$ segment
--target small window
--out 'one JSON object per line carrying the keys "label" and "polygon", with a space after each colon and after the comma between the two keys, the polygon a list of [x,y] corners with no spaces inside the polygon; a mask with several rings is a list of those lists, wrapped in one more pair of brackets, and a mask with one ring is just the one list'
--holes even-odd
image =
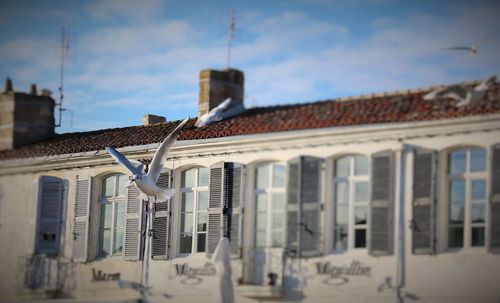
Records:
{"label": "small window", "polygon": [[181,221],[180,232],[179,253],[183,254],[205,252],[206,248],[207,219],[208,199],[208,169],[203,167],[199,167],[183,171],[181,177],[181,208],[180,217]]}
{"label": "small window", "polygon": [[487,187],[486,160],[486,150],[482,148],[472,147],[454,150],[448,154],[448,166],[447,170],[448,180],[448,248],[479,247],[485,246],[486,208]]}
{"label": "small window", "polygon": [[367,244],[369,189],[369,184],[368,157],[360,155],[349,155],[337,159],[334,163],[333,189],[334,211],[334,250],[346,250],[352,248],[366,248]]}
{"label": "small window", "polygon": [[99,201],[100,201],[100,216],[98,240],[98,256],[121,255],[123,251],[124,233],[125,196],[126,182],[126,176],[123,174],[114,174],[106,177],[102,180],[102,188]]}
{"label": "small window", "polygon": [[278,163],[266,163],[256,167],[255,172],[255,186],[254,191],[255,213],[255,247],[282,247],[284,244],[285,222],[285,165]]}

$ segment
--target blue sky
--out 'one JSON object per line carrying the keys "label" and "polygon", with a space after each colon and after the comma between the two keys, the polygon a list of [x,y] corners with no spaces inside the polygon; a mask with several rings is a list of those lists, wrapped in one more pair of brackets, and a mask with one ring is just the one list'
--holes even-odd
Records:
{"label": "blue sky", "polygon": [[[198,72],[205,68],[223,69],[226,65],[226,49],[229,13],[234,8],[236,23],[232,52],[231,66],[245,71],[246,107],[305,102],[370,93],[481,79],[500,74],[500,1],[407,1],[373,0],[331,1],[322,0],[230,1],[19,1],[1,0],[0,5],[0,77],[11,76],[16,91],[27,91],[30,83],[49,89],[58,97],[60,58],[60,29],[62,24],[72,21],[68,28],[70,51],[65,63],[65,107],[74,111],[73,129],[69,123],[69,114],[65,114],[60,132],[92,130],[141,124],[141,116],[149,113],[163,115],[171,120],[197,116]],[[490,35],[476,55],[460,51],[441,50],[446,47],[475,44],[486,35]]]}

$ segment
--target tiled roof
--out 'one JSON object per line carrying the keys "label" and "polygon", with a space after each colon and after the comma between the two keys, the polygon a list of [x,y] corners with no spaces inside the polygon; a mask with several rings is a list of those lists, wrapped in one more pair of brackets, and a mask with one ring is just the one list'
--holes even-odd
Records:
{"label": "tiled roof", "polygon": [[[483,99],[472,105],[461,107],[455,107],[456,101],[449,99],[434,101],[426,101],[422,98],[430,89],[425,89],[335,100],[328,100],[311,103],[269,107],[251,108],[238,116],[201,128],[194,127],[195,119],[190,120],[177,140],[187,140],[216,138],[232,136],[331,127],[402,122],[425,121],[500,113],[500,84],[492,85]],[[0,160],[75,153],[102,150],[108,146],[118,148],[128,146],[144,145],[161,142],[176,125],[179,121],[172,121],[168,123],[145,126],[136,126],[85,132],[68,133],[57,135],[45,141],[13,150],[0,151]]]}

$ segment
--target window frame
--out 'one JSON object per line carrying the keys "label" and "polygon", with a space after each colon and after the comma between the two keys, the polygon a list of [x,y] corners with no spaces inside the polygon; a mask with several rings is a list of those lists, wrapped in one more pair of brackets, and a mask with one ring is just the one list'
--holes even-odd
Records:
{"label": "window frame", "polygon": [[[473,250],[486,250],[489,242],[489,207],[490,185],[491,181],[490,174],[490,148],[477,145],[466,145],[455,147],[447,150],[443,155],[444,164],[442,170],[444,175],[443,206],[445,216],[442,217],[444,222],[444,237],[445,249],[448,251]],[[464,216],[462,245],[455,247],[450,246],[450,222],[449,224],[451,200],[450,185],[452,180],[464,180]],[[472,180],[484,180],[485,186],[484,191],[484,198],[482,203],[484,206],[484,223],[472,223],[472,206],[475,204],[472,198]],[[461,150],[466,150],[465,167],[465,173],[457,174],[452,175],[450,172],[450,158],[451,154]],[[471,162],[471,149],[482,149],[486,155],[484,157],[485,167],[483,171],[475,172],[470,172]],[[484,227],[484,243],[480,246],[472,246],[472,227]]]}
{"label": "window frame", "polygon": [[[187,168],[181,171],[179,175],[179,195],[177,200],[178,210],[178,231],[176,236],[178,245],[177,250],[178,256],[183,257],[193,255],[205,255],[207,250],[208,230],[208,218],[209,196],[209,168],[202,166],[196,166]],[[183,233],[182,231],[183,213],[182,209],[183,197],[185,193],[193,193],[193,210],[189,213],[193,213],[192,224],[192,231],[191,252],[181,252],[181,237]],[[183,175],[190,170],[195,170],[195,177],[196,183],[194,187],[183,187],[182,181],[183,179]],[[206,230],[202,232],[197,231],[198,219],[198,214],[202,212],[206,214]],[[206,192],[207,196],[207,208],[202,211],[198,210],[199,202],[199,196],[200,192]],[[205,234],[205,251],[198,251],[198,234]],[[199,174],[200,169],[205,169],[207,176],[207,185],[200,186],[199,180],[200,172]]]}
{"label": "window frame", "polygon": [[[331,242],[330,250],[335,253],[342,253],[350,251],[364,251],[368,252],[369,245],[370,221],[370,208],[371,186],[371,156],[357,153],[346,153],[332,158],[331,163],[331,199],[332,203],[331,218]],[[337,184],[348,183],[348,196],[347,209],[348,213],[347,228],[347,248],[336,248],[336,237],[337,193]],[[337,161],[345,158],[349,158],[349,172],[348,176],[337,176],[336,171]],[[367,187],[366,197],[366,201],[360,202],[355,202],[355,188],[357,183],[366,183]],[[364,157],[366,160],[366,174],[360,175],[355,175],[355,162],[356,157]],[[355,224],[356,207],[366,207],[366,223],[359,225]],[[355,247],[355,231],[365,229],[365,247]]]}
{"label": "window frame", "polygon": [[[121,257],[124,255],[125,243],[125,223],[126,203],[127,187],[125,184],[123,193],[119,193],[119,186],[120,176],[123,176],[123,181],[126,185],[127,175],[119,172],[114,173],[106,174],[100,180],[100,188],[98,196],[98,203],[99,207],[97,219],[97,231],[96,254],[96,258],[104,258]],[[111,205],[111,228],[104,228],[104,205]],[[103,235],[105,230],[110,230],[110,239],[109,254],[103,254]],[[113,189],[113,195],[109,197],[105,197],[105,181],[110,178],[114,178]],[[115,246],[116,234],[118,230],[122,230],[122,247],[121,252],[116,253],[114,252]],[[122,207],[122,227],[117,227],[117,215],[118,203],[121,203]]]}

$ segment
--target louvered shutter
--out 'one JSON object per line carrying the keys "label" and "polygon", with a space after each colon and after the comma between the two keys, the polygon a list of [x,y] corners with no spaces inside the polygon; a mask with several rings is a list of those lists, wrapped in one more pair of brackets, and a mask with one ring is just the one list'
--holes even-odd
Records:
{"label": "louvered shutter", "polygon": [[142,245],[143,241],[142,232],[143,212],[144,204],[140,196],[140,191],[136,186],[132,185],[132,186],[127,187],[126,200],[125,223],[124,257],[125,260],[130,260],[135,261],[141,259]]}
{"label": "louvered shutter", "polygon": [[492,147],[491,152],[491,180],[490,211],[490,228],[489,251],[496,254],[500,253],[500,142]]}
{"label": "louvered shutter", "polygon": [[394,157],[392,151],[383,151],[373,154],[372,159],[372,166],[371,175],[372,185],[370,207],[370,232],[369,251],[372,256],[393,255],[394,231]]}
{"label": "louvered shutter", "polygon": [[73,244],[73,257],[74,261],[85,262],[87,261],[88,253],[89,222],[89,216],[93,179],[92,177],[83,179],[79,179],[77,175],[76,186],[76,195],[74,217]]}
{"label": "louvered shutter", "polygon": [[289,161],[289,173],[287,195],[288,199],[287,208],[287,249],[293,254],[294,250],[297,256],[302,257],[316,256],[321,254],[321,199],[322,167],[323,159],[307,156],[303,156],[296,159]]}
{"label": "louvered shutter", "polygon": [[[155,206],[155,210],[153,220],[152,259],[170,259],[170,213],[171,199],[165,201],[156,201]],[[156,184],[162,188],[170,188],[172,183],[171,171],[169,170],[161,173]]]}
{"label": "louvered shutter", "polygon": [[241,257],[241,242],[242,210],[243,192],[244,176],[245,170],[242,164],[226,162],[224,163],[223,180],[224,180],[223,187],[223,223],[224,237],[226,237],[230,240],[231,253],[233,257]]}
{"label": "louvered shutter", "polygon": [[38,215],[35,248],[36,253],[41,254],[57,254],[59,250],[61,222],[61,214],[63,195],[63,181],[59,178],[48,176],[42,176],[39,180],[39,192]]}
{"label": "louvered shutter", "polygon": [[209,198],[208,215],[207,238],[207,247],[206,252],[209,257],[215,250],[220,238],[222,237],[223,221],[222,217],[223,213],[222,189],[223,181],[223,162],[220,162],[213,165],[209,168]]}
{"label": "louvered shutter", "polygon": [[436,173],[436,152],[431,150],[417,148],[414,153],[413,178],[413,218],[412,222],[413,250],[413,254],[434,254],[435,207],[435,195]]}

